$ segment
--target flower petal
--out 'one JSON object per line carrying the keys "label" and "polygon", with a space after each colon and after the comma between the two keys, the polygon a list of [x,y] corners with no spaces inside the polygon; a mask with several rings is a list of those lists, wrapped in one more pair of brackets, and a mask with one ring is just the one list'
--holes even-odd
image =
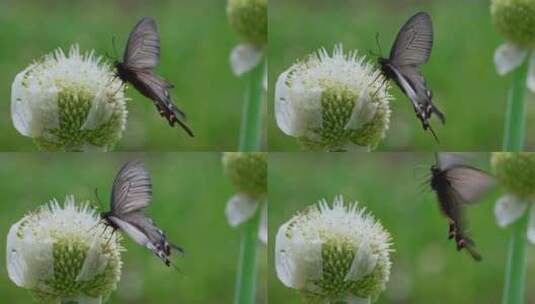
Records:
{"label": "flower petal", "polygon": [[55,114],[58,113],[57,102],[41,102],[44,100],[56,100],[57,92],[57,88],[53,87],[49,87],[45,90],[41,88],[36,88],[24,83],[24,79],[31,70],[31,65],[30,68],[25,69],[16,76],[12,85],[11,98],[11,114],[14,126],[19,133],[25,136],[36,137],[41,136],[44,128],[54,128],[59,127],[59,116]]}
{"label": "flower petal", "polygon": [[528,205],[515,196],[510,194],[506,194],[499,199],[496,203],[494,210],[495,215],[499,226],[503,227],[513,222],[519,218],[525,211]]}
{"label": "flower petal", "polygon": [[361,94],[355,104],[352,111],[350,118],[345,126],[345,129],[357,130],[367,123],[373,119],[377,110],[377,104],[373,103],[371,97],[369,93],[369,88],[366,88]]}
{"label": "flower petal", "polygon": [[[280,227],[276,236],[275,247],[275,263],[277,275],[280,281],[286,286],[292,288],[301,289],[306,288],[311,289],[307,285],[307,280],[313,281],[322,277],[322,267],[321,242],[312,243],[299,238],[299,235],[293,235],[291,240],[286,232],[292,221],[290,220]],[[306,255],[293,253],[301,253],[307,251]],[[309,248],[303,249],[299,248],[305,246]]]}
{"label": "flower petal", "polygon": [[[275,103],[274,107],[277,125],[287,135],[298,137],[305,135],[310,128],[320,127],[322,122],[321,105],[320,106],[321,95],[320,91],[314,92],[307,90],[307,95],[308,105],[302,105],[297,100],[293,100],[292,97],[298,99],[302,92],[292,93],[287,83],[289,74],[291,70],[287,70],[278,77],[275,89]],[[317,102],[310,102],[311,98],[317,100]],[[313,136],[312,133],[307,135]]]}
{"label": "flower petal", "polygon": [[[88,114],[86,120],[82,126],[82,129],[95,129],[103,124],[108,122],[114,112],[112,108],[116,105],[110,103],[107,99],[103,97],[107,92],[101,89],[95,96],[92,103]],[[118,91],[123,89],[123,87],[117,89],[117,94],[121,94],[123,93]],[[113,83],[109,84],[112,85]]]}
{"label": "flower petal", "polygon": [[263,53],[263,47],[249,43],[242,43],[233,48],[230,55],[230,62],[233,73],[237,76],[240,76],[249,71],[253,68],[260,63]]}
{"label": "flower petal", "polygon": [[358,249],[356,248],[357,251],[350,268],[344,279],[346,281],[357,281],[370,273],[375,269],[378,259],[378,255],[374,254],[369,244],[369,240],[363,240]]}
{"label": "flower petal", "polygon": [[535,92],[535,52],[532,52],[531,56],[530,57],[529,68],[527,78],[527,87],[528,87],[530,91]]}
{"label": "flower petal", "polygon": [[254,199],[245,194],[239,193],[229,199],[227,203],[225,212],[228,221],[231,226],[234,227],[246,221],[251,218],[254,214],[258,207],[258,202]]}
{"label": "flower petal", "polygon": [[260,224],[259,229],[258,236],[261,242],[265,245],[267,245],[268,239],[268,229],[267,216],[268,212],[267,207],[267,203],[264,203],[262,207],[261,214]]}
{"label": "flower petal", "polygon": [[494,59],[495,66],[497,71],[499,75],[503,75],[511,71],[521,65],[521,64],[527,55],[527,50],[521,47],[511,43],[507,42],[497,48],[495,52]]}
{"label": "flower petal", "polygon": [[530,215],[527,233],[527,237],[530,242],[534,244],[535,244],[535,208],[532,207],[530,213]]}
{"label": "flower petal", "polygon": [[102,245],[100,241],[100,237],[95,237],[92,243],[90,248],[86,251],[86,257],[79,273],[75,280],[78,281],[88,281],[92,279],[97,275],[103,272],[106,267],[108,263],[108,256],[101,254],[100,249]]}
{"label": "flower petal", "polygon": [[9,278],[18,286],[30,289],[36,287],[40,280],[51,277],[53,274],[52,255],[52,243],[41,239],[41,242],[35,242],[33,238],[33,234],[20,227],[25,221],[29,218],[25,217],[10,227],[7,238],[6,255],[6,261]]}

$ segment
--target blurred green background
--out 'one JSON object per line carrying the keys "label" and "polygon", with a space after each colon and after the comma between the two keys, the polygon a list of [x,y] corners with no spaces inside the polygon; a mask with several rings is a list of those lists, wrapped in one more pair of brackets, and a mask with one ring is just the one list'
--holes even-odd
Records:
{"label": "blurred green background", "polygon": [[[383,143],[379,146],[378,150],[415,151],[447,150],[454,151],[495,151],[501,148],[506,102],[510,76],[500,77],[495,71],[493,60],[494,51],[504,40],[496,34],[490,15],[490,1],[486,0],[373,0],[270,0],[269,23],[269,78],[270,82],[269,115],[269,151],[297,151],[301,149],[295,139],[284,134],[276,125],[273,110],[273,92],[277,77],[294,63],[322,47],[331,51],[335,44],[342,42],[345,50],[359,50],[360,54],[368,55],[368,59],[375,62],[376,58],[369,56],[369,50],[379,54],[375,39],[378,32],[384,57],[387,56],[397,33],[402,25],[415,13],[422,10],[429,12],[432,16],[435,38],[431,59],[422,69],[434,94],[434,101],[446,114],[446,125],[442,127],[436,118],[431,122],[440,140],[440,144],[435,143],[431,135],[423,131],[408,100],[397,87],[390,90],[394,97],[391,106],[392,112],[390,128]],[[527,95],[528,108],[527,149],[535,149],[535,136],[530,136],[535,130],[535,109],[530,102],[534,96]]]}
{"label": "blurred green background", "polygon": [[[308,153],[297,156],[286,153],[271,153],[269,171],[269,245],[268,253],[269,275],[269,301],[273,303],[300,303],[298,293],[284,286],[277,278],[274,263],[274,241],[278,228],[304,207],[315,203],[324,198],[331,202],[336,195],[342,194],[346,201],[357,201],[377,218],[392,235],[394,246],[392,275],[386,289],[377,303],[500,303],[504,276],[505,261],[510,229],[501,229],[496,225],[493,211],[494,203],[501,194],[501,190],[493,190],[478,204],[468,206],[466,216],[469,223],[469,231],[483,257],[483,262],[477,263],[465,252],[457,252],[453,241],[448,240],[448,222],[441,214],[434,195],[425,184],[429,168],[435,161],[432,153],[386,153],[326,154]],[[527,254],[529,267],[526,285],[526,303],[535,303],[535,290],[529,287],[535,285],[535,246],[529,245]],[[489,153],[469,155],[468,163],[489,171]]]}
{"label": "blurred green background", "polygon": [[157,73],[176,85],[170,92],[178,106],[186,112],[196,137],[192,139],[178,127],[172,128],[160,117],[151,101],[141,95],[130,85],[125,95],[132,99],[127,105],[129,113],[126,131],[115,150],[144,151],[173,151],[180,150],[209,151],[233,151],[237,147],[243,96],[246,85],[245,79],[235,77],[231,72],[229,64],[229,52],[239,41],[228,23],[226,15],[226,1],[214,0],[160,0],[156,1],[126,0],[65,1],[60,0],[0,0],[0,91],[3,101],[0,105],[0,129],[0,149],[11,151],[36,151],[31,139],[20,135],[13,126],[10,113],[11,85],[16,75],[35,60],[59,47],[67,50],[71,44],[79,43],[81,51],[95,50],[98,55],[113,54],[112,37],[116,36],[117,52],[121,58],[130,31],[142,16],[151,16],[156,19],[161,40],[161,53],[160,64],[156,69]]}
{"label": "blurred green background", "polygon": [[[167,234],[168,238],[186,249],[185,257],[173,257],[180,271],[166,267],[152,252],[138,245],[125,236],[122,245],[127,249],[122,255],[123,263],[123,273],[117,289],[108,303],[232,303],[241,232],[228,226],[224,213],[225,202],[234,194],[230,181],[222,174],[220,153],[140,154],[62,154],[28,153],[0,154],[0,180],[2,184],[2,202],[0,206],[0,234],[3,238],[0,254],[0,297],[2,303],[32,303],[30,294],[26,290],[19,288],[9,280],[5,264],[5,240],[10,226],[22,218],[26,213],[55,198],[62,202],[67,194],[73,194],[77,202],[89,201],[97,206],[94,190],[98,188],[104,209],[108,211],[108,198],[115,175],[125,161],[135,158],[142,159],[151,173],[153,185],[153,203],[146,211]],[[258,288],[258,303],[266,303],[266,247],[262,245]]]}

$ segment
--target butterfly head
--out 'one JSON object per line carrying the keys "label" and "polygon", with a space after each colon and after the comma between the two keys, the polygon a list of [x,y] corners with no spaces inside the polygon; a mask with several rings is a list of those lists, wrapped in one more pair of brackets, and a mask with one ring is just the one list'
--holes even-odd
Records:
{"label": "butterfly head", "polygon": [[429,180],[429,183],[432,189],[435,190],[441,186],[442,182],[442,177],[441,179],[442,174],[442,170],[440,169],[438,165],[435,164],[430,167],[431,177]]}
{"label": "butterfly head", "polygon": [[379,57],[377,61],[380,66],[383,66],[387,64],[388,60],[388,59],[383,57]]}

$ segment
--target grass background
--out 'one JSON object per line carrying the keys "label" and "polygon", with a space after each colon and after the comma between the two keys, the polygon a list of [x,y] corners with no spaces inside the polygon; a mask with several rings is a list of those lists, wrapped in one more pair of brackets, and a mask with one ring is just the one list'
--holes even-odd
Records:
{"label": "grass background", "polygon": [[130,85],[125,95],[132,99],[127,106],[129,113],[126,131],[115,150],[142,151],[174,151],[178,150],[209,151],[233,151],[237,147],[243,95],[247,84],[244,78],[238,79],[231,72],[229,65],[229,52],[239,41],[228,23],[226,13],[226,1],[212,0],[160,0],[156,1],[126,0],[65,1],[61,0],[0,0],[0,99],[4,101],[0,105],[0,150],[15,151],[36,151],[31,139],[20,135],[13,126],[10,113],[11,85],[16,75],[35,60],[59,47],[67,50],[71,44],[79,43],[81,51],[95,50],[97,55],[113,54],[111,38],[116,35],[117,54],[121,57],[129,34],[136,22],[144,16],[151,16],[156,19],[161,40],[161,53],[160,64],[156,69],[157,73],[176,85],[171,93],[177,105],[187,113],[190,124],[196,136],[192,139],[178,127],[172,128],[160,117],[151,101],[141,95]]}
{"label": "grass background", "polygon": [[[0,254],[0,298],[2,303],[32,303],[30,294],[26,290],[19,288],[9,280],[5,264],[5,240],[10,226],[22,218],[26,213],[56,197],[62,203],[66,194],[73,194],[77,202],[89,201],[97,205],[94,190],[98,187],[104,210],[108,210],[108,198],[114,178],[121,165],[129,159],[138,158],[142,159],[151,173],[153,185],[153,202],[147,212],[166,233],[169,239],[185,248],[185,257],[173,257],[181,272],[166,267],[152,252],[138,245],[125,236],[123,244],[127,251],[122,254],[123,264],[122,278],[109,303],[232,303],[236,268],[239,251],[240,233],[227,224],[224,214],[225,201],[235,193],[229,180],[223,175],[219,153],[141,154],[60,154],[28,153],[0,154],[0,180],[2,184],[2,202],[0,206],[0,234],[3,239]],[[258,293],[258,303],[266,303],[266,246],[259,250],[260,271]]]}
{"label": "grass background", "polygon": [[[268,129],[270,151],[299,151],[300,147],[294,139],[284,134],[276,125],[273,112],[273,92],[277,77],[299,59],[323,47],[331,51],[335,44],[343,43],[345,50],[359,50],[361,54],[368,55],[368,51],[379,52],[374,38],[379,32],[383,56],[387,56],[399,29],[409,17],[421,10],[429,12],[432,17],[435,37],[431,60],[421,68],[434,94],[434,101],[446,114],[446,125],[442,127],[436,118],[431,122],[439,137],[440,144],[436,144],[431,135],[423,131],[407,99],[397,87],[390,90],[395,99],[391,104],[392,113],[390,128],[383,143],[379,146],[378,150],[415,151],[445,150],[454,151],[491,151],[500,150],[504,123],[505,105],[510,76],[500,77],[495,71],[493,60],[494,51],[504,40],[496,34],[490,15],[490,0],[447,0],[334,0],[330,1],[316,0],[270,0],[269,23],[269,70],[270,88]],[[535,136],[530,136],[535,130],[535,108],[528,102],[527,147],[532,150],[535,146]],[[528,101],[534,100],[532,95],[527,95]],[[377,58],[367,57],[373,61]]]}
{"label": "grass background", "polygon": [[[386,289],[377,303],[467,303],[500,303],[504,276],[506,254],[510,229],[501,229],[496,225],[493,211],[494,203],[501,194],[496,188],[477,204],[468,207],[466,216],[469,223],[470,233],[484,259],[481,263],[474,262],[466,252],[457,252],[453,241],[447,239],[448,223],[439,210],[435,196],[424,184],[429,168],[435,161],[432,153],[388,153],[326,154],[308,153],[295,157],[287,153],[271,153],[269,171],[269,265],[269,301],[273,303],[300,303],[298,293],[286,287],[277,279],[274,263],[274,241],[278,228],[300,210],[324,198],[332,202],[335,195],[342,194],[347,201],[357,201],[380,220],[393,237],[394,246],[392,275]],[[535,247],[529,244],[527,257],[529,266],[526,285],[526,303],[535,303],[535,290],[529,287],[535,285]],[[469,163],[489,171],[489,153],[470,155]]]}

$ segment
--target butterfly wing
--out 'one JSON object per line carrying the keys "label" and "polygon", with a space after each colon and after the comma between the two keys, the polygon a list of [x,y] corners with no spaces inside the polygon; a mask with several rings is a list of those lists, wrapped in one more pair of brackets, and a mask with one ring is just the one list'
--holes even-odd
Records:
{"label": "butterfly wing", "polygon": [[430,56],[433,43],[433,29],[431,19],[429,14],[424,12],[419,12],[410,18],[402,27],[399,31],[390,53],[390,59],[397,67],[408,65],[412,65],[416,66],[427,62]]}
{"label": "butterfly wing", "polygon": [[142,230],[131,224],[114,216],[110,216],[106,218],[120,229],[120,230],[126,234],[133,240],[138,244],[152,250],[153,246],[148,237]]}
{"label": "butterfly wing", "polygon": [[[415,67],[402,67],[402,68],[392,65],[390,67],[395,77],[394,79],[396,83],[407,96],[410,99],[414,109],[417,110],[421,108],[421,105],[425,103],[428,99],[426,93],[425,81],[419,72]],[[417,75],[421,76],[415,77]]]}
{"label": "butterfly wing", "polygon": [[117,175],[113,185],[110,202],[111,204],[111,213],[118,216],[132,212],[138,211],[149,205],[152,198],[152,188],[150,176],[147,170],[141,161],[136,160],[128,162],[122,167]]}
{"label": "butterfly wing", "polygon": [[169,243],[164,232],[156,226],[152,219],[148,217],[141,212],[133,212],[120,217],[110,216],[109,219],[112,222],[137,243],[149,249],[156,255],[169,267],[172,263],[169,258],[171,254],[171,249],[175,249],[183,253],[183,249],[170,243]]}
{"label": "butterfly wing", "polygon": [[124,64],[129,67],[144,69],[153,69],[158,64],[160,52],[160,43],[155,20],[149,17],[145,17],[138,22],[130,34],[128,40],[123,58]]}
{"label": "butterfly wing", "polygon": [[474,242],[466,235],[466,225],[464,217],[464,199],[454,187],[449,183],[447,173],[445,170],[433,176],[435,185],[439,185],[434,188],[442,210],[448,219],[450,224],[449,233],[449,238],[455,238],[458,250],[465,248],[476,261],[481,261],[481,255],[476,251]]}
{"label": "butterfly wing", "polygon": [[462,203],[470,203],[475,202],[493,186],[495,182],[494,178],[485,172],[473,167],[465,165],[456,165],[445,171],[446,177],[450,184],[452,189],[457,193]]}
{"label": "butterfly wing", "polygon": [[132,68],[131,70],[135,78],[132,82],[137,89],[144,95],[151,99],[154,103],[162,117],[166,118],[172,127],[177,122],[190,136],[194,137],[192,130],[187,124],[187,119],[185,113],[176,106],[172,101],[168,89],[174,86],[151,71],[142,69]]}

